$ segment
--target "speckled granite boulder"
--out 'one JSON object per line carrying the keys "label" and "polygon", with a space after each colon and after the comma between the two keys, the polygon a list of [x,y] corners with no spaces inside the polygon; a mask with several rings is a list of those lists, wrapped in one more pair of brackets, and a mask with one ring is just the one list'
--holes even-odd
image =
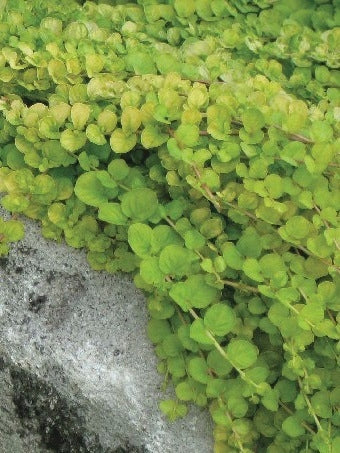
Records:
{"label": "speckled granite boulder", "polygon": [[188,417],[175,423],[168,423],[158,411],[158,402],[164,395],[160,389],[161,378],[156,371],[156,359],[146,335],[147,314],[143,295],[136,289],[127,275],[112,275],[90,271],[83,252],[42,239],[38,225],[26,221],[26,238],[12,248],[10,256],[0,262],[0,451],[11,453],[65,452],[70,453],[91,452],[208,453],[212,452],[211,424],[208,413],[193,408]]}

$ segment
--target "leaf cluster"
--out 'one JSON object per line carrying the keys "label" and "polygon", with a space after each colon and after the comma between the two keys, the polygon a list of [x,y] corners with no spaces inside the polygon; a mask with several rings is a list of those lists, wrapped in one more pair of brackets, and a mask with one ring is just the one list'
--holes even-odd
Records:
{"label": "leaf cluster", "polygon": [[[339,95],[337,1],[197,0],[82,2],[50,2],[10,0],[0,3],[0,180],[1,204],[6,210],[41,221],[43,236],[86,250],[91,268],[112,273],[120,271],[132,273],[136,286],[145,291],[150,318],[147,330],[159,360],[158,369],[164,376],[164,388],[170,380],[177,396],[161,402],[160,407],[171,421],[186,415],[190,403],[209,408],[214,424],[215,452],[336,452],[339,448],[339,377],[338,362],[340,273],[339,180]],[[8,252],[8,242],[21,239],[24,231],[16,220],[0,221],[0,254]]]}

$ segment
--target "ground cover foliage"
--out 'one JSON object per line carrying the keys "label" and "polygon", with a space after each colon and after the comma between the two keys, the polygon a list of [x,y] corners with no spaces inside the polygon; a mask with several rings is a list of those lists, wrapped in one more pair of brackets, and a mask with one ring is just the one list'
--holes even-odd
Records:
{"label": "ground cover foliage", "polygon": [[175,398],[160,402],[161,410],[172,420],[186,415],[190,402],[209,409],[214,423],[215,452],[335,452],[340,450],[338,326],[340,254],[339,203],[339,79],[340,5],[338,0],[211,0],[151,0],[98,2],[0,0],[0,106],[0,186],[3,207],[14,214],[12,220],[0,223],[0,253],[8,252],[8,243],[21,238],[24,230],[16,218],[19,214],[41,221],[43,236],[86,250],[89,263],[95,270],[133,272],[135,284],[146,292],[150,318],[148,333],[159,359],[158,371],[164,375],[164,386],[173,383]]}

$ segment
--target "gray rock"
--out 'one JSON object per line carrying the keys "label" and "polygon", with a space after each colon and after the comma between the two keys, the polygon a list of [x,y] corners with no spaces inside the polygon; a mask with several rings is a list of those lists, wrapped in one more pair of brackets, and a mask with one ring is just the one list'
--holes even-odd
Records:
{"label": "gray rock", "polygon": [[166,395],[161,391],[162,379],[156,372],[157,360],[146,334],[147,314],[143,294],[135,288],[129,275],[114,275],[92,271],[87,264],[84,252],[42,238],[39,227],[31,221],[26,221],[26,238],[13,246],[9,257],[0,262],[0,450],[11,453],[70,452],[109,453],[113,452],[186,453],[212,453],[212,425],[207,412],[193,408],[185,419],[172,423],[167,422],[158,410],[158,402],[172,392],[169,388]]}

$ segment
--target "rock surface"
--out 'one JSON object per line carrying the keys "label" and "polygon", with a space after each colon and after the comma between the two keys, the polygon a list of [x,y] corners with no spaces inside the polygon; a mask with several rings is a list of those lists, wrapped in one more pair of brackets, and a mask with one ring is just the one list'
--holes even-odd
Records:
{"label": "rock surface", "polygon": [[159,412],[158,403],[165,395],[160,389],[162,381],[156,370],[156,360],[152,346],[146,336],[147,315],[144,298],[126,275],[110,275],[90,270],[83,252],[43,239],[36,224],[26,220],[26,238],[13,246],[10,255],[0,263],[0,451],[15,453],[71,452],[108,453],[118,452],[177,453],[212,453],[212,427],[208,413],[193,408],[185,419],[169,424]]}

